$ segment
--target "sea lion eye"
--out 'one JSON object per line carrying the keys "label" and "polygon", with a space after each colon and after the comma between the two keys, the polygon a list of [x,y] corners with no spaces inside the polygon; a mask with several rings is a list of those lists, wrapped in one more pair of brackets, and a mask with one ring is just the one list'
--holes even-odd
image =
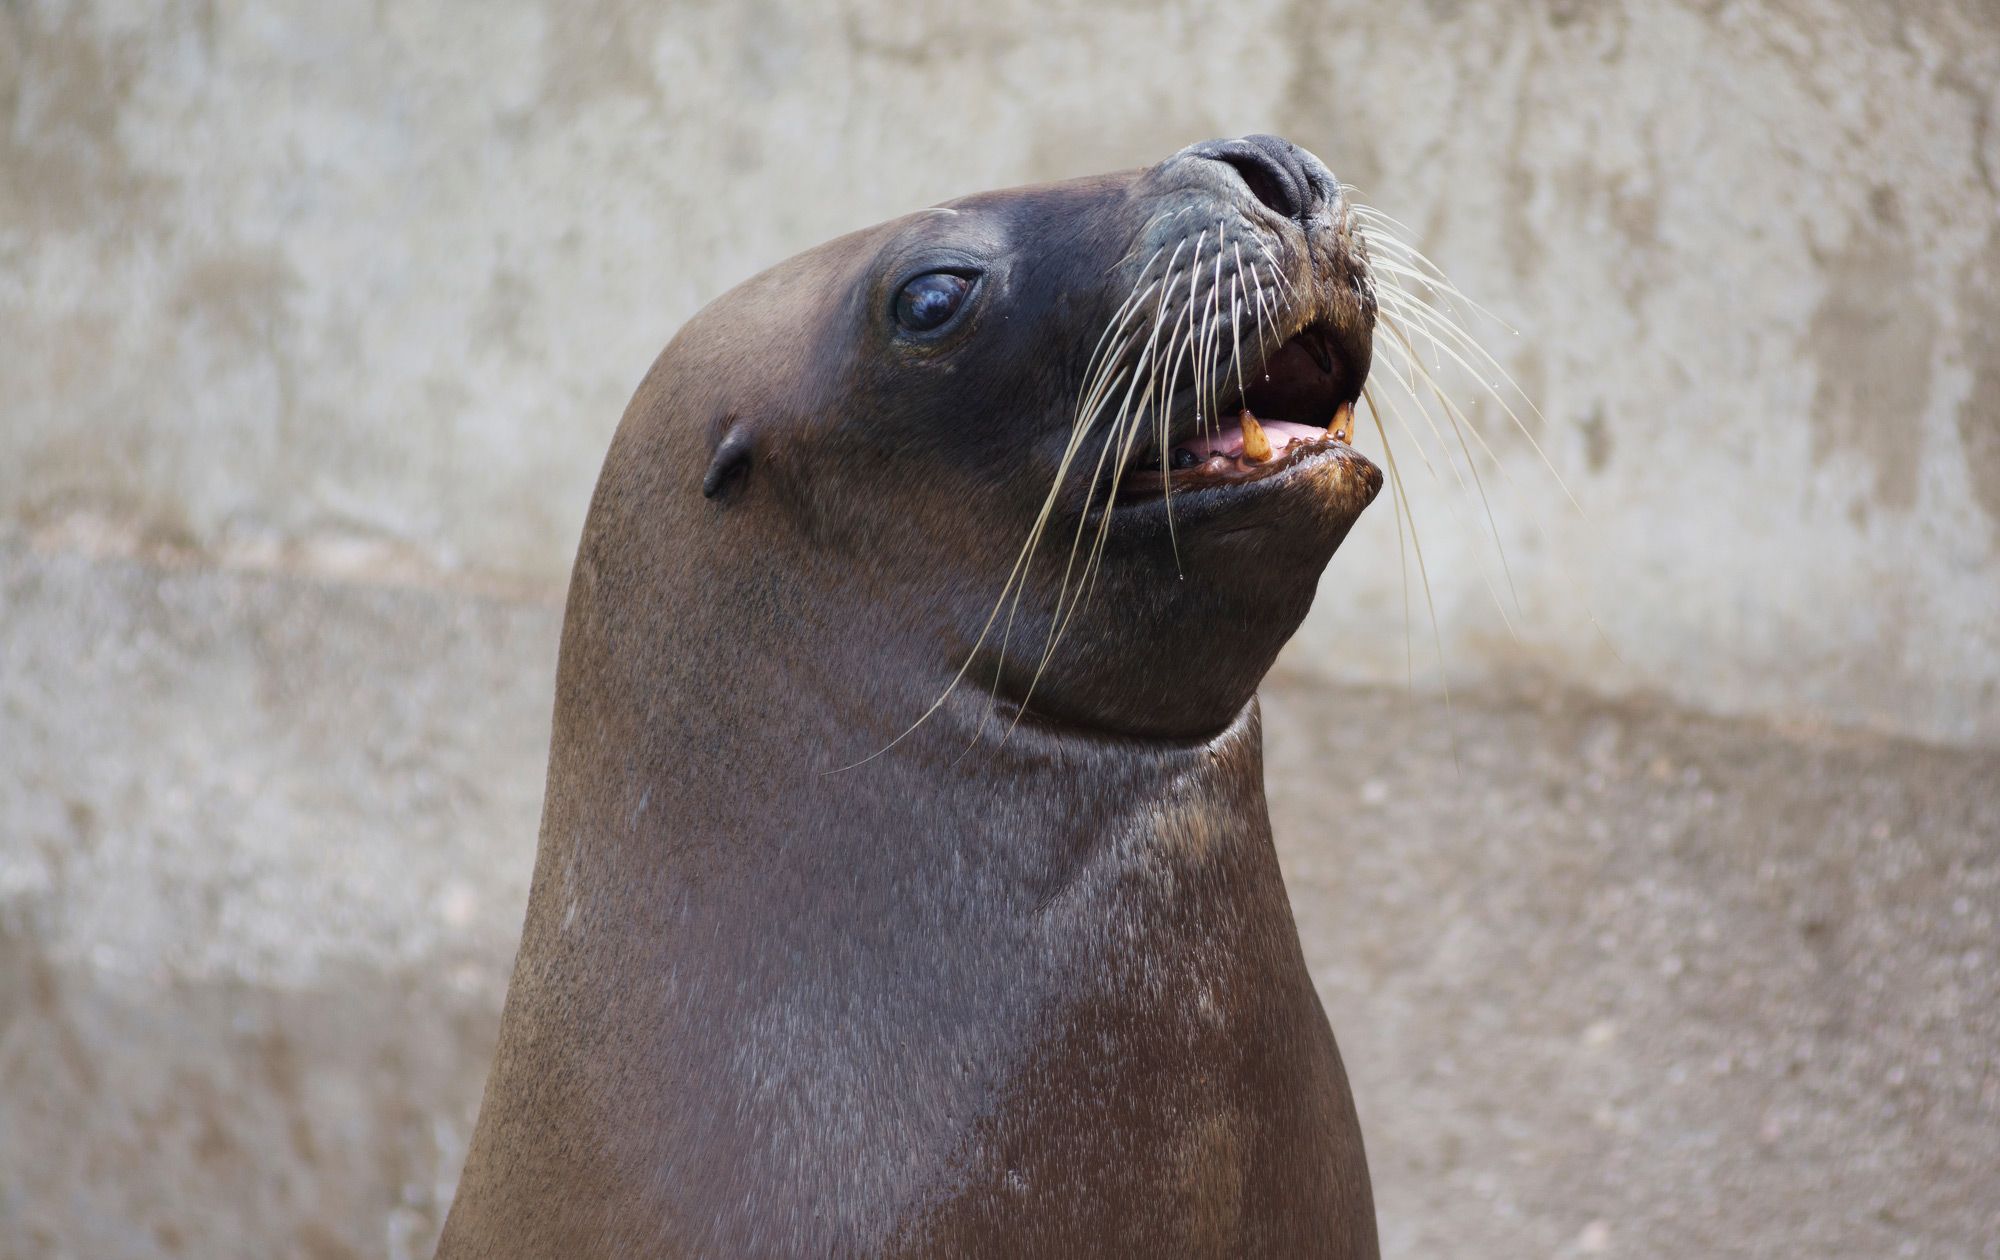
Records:
{"label": "sea lion eye", "polygon": [[910,331],[923,332],[935,330],[947,322],[960,307],[971,287],[971,278],[956,273],[940,271],[918,276],[904,285],[896,299],[895,313],[898,323]]}

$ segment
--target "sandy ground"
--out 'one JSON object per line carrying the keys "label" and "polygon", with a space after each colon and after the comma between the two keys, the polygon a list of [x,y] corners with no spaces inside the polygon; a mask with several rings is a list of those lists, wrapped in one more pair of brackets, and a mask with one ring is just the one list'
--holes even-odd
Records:
{"label": "sandy ground", "polygon": [[[1361,1101],[1387,1256],[2000,1257],[2000,757],[1832,731],[1782,730],[1540,690],[1439,699],[1327,686],[1282,673],[1266,689],[1270,795],[1302,936]],[[0,1258],[427,1256],[476,1106],[532,857],[559,612],[552,605],[38,554],[0,548]]]}

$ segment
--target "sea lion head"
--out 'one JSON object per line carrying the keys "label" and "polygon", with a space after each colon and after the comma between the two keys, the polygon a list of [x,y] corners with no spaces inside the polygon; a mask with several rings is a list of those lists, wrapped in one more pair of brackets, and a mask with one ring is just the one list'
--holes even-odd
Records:
{"label": "sea lion head", "polygon": [[1146,169],[968,196],[830,241],[759,274],[702,310],[668,346],[636,397],[605,469],[579,565],[629,524],[645,545],[624,560],[673,577],[658,597],[756,600],[759,626],[774,618],[815,644],[825,671],[855,675],[848,695],[898,708],[883,720],[908,725],[937,694],[975,688],[1030,719],[1143,737],[1200,738],[1230,724],[1308,609],[1322,569],[1382,482],[1378,469],[1351,447],[1353,408],[1369,367],[1376,304],[1366,248],[1342,188],[1318,158],[1275,136],[1195,144]]}

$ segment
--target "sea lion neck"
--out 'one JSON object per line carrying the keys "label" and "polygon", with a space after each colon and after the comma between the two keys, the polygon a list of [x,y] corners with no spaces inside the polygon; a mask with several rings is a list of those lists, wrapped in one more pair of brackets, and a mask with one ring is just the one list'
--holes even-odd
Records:
{"label": "sea lion neck", "polygon": [[[718,873],[855,861],[882,870],[977,865],[1024,897],[1042,897],[1113,834],[1140,846],[1158,808],[1190,792],[1249,797],[1261,790],[1261,729],[1254,700],[1220,731],[1193,739],[1136,737],[1019,713],[953,671],[949,648],[908,649],[891,604],[858,625],[829,625],[827,601],[809,597],[810,565],[772,574],[749,567],[718,579],[707,600],[681,602],[667,636],[646,589],[630,572],[607,577],[588,541],[576,569],[562,651],[545,836],[550,844],[586,851],[646,879],[710,880]],[[792,609],[788,633],[745,637],[731,625],[747,606],[769,621],[780,606]]]}

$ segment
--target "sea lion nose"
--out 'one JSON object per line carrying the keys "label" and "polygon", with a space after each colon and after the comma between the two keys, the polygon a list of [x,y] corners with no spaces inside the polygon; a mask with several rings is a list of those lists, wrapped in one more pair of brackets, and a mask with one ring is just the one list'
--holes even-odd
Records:
{"label": "sea lion nose", "polygon": [[1275,212],[1302,223],[1326,212],[1339,198],[1339,187],[1330,170],[1313,154],[1281,137],[1261,134],[1230,140],[1218,140],[1192,147],[1190,154],[1233,166],[1257,199]]}

